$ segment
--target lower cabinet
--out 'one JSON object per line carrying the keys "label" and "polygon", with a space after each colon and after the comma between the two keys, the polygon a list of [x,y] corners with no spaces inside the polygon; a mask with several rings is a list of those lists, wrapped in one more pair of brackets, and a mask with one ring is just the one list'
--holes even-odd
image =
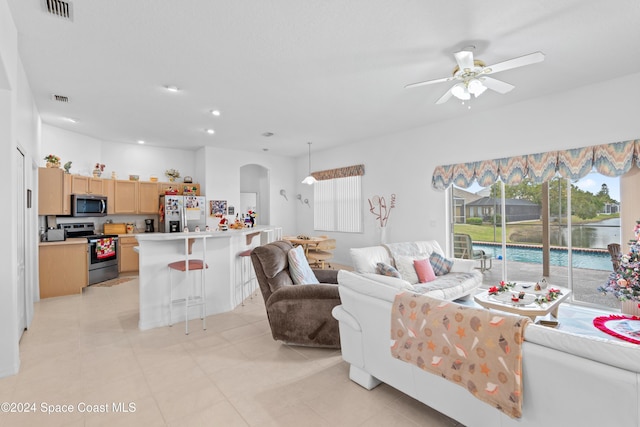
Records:
{"label": "lower cabinet", "polygon": [[83,288],[88,285],[87,246],[86,239],[81,239],[79,243],[60,242],[60,244],[48,243],[41,244],[39,247],[39,272],[40,298],[45,298],[82,293]]}
{"label": "lower cabinet", "polygon": [[119,272],[137,272],[139,269],[139,258],[138,254],[133,249],[138,243],[136,238],[132,236],[125,237],[121,236],[119,239]]}

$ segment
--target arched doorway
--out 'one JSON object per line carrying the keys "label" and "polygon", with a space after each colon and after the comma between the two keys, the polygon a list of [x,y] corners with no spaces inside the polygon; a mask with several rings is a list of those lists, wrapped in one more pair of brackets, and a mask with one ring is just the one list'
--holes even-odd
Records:
{"label": "arched doorway", "polygon": [[269,170],[261,165],[253,164],[245,165],[240,168],[240,198],[241,202],[237,212],[241,214],[246,214],[247,210],[255,207],[257,214],[256,223],[262,225],[266,225],[270,224],[270,193]]}

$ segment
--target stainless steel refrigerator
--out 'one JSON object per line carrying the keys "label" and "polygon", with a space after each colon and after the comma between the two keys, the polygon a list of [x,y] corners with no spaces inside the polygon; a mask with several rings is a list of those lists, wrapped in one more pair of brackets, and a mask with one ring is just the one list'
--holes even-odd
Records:
{"label": "stainless steel refrigerator", "polygon": [[183,195],[165,195],[160,197],[160,210],[159,231],[164,232],[181,232],[188,228],[192,233],[197,226],[203,232],[206,226],[206,204],[204,196]]}

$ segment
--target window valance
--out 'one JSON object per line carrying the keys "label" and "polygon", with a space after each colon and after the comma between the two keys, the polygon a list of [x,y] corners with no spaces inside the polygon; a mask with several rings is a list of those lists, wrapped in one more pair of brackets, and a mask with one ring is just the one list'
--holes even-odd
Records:
{"label": "window valance", "polygon": [[432,188],[442,191],[452,184],[462,188],[468,188],[475,181],[482,187],[490,186],[499,179],[508,185],[516,185],[526,178],[537,184],[551,180],[556,174],[572,180],[577,180],[585,176],[594,169],[605,176],[613,177],[622,175],[629,171],[635,162],[640,168],[640,139],[588,147],[526,155],[497,159],[438,166],[434,170],[432,178]]}
{"label": "window valance", "polygon": [[364,164],[359,164],[361,165],[356,165],[345,167],[327,170],[322,171],[312,172],[311,175],[318,180],[324,180],[364,175]]}

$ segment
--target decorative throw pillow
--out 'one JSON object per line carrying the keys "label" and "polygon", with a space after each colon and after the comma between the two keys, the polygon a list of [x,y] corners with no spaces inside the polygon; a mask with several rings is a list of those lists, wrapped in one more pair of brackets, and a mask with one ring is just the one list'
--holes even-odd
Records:
{"label": "decorative throw pillow", "polygon": [[430,257],[429,260],[433,269],[434,273],[439,276],[446,274],[450,272],[453,265],[453,261],[447,259],[441,255],[435,252],[433,252]]}
{"label": "decorative throw pillow", "polygon": [[420,283],[425,283],[430,282],[436,279],[436,276],[430,263],[428,259],[422,259],[420,260],[414,260],[414,267],[416,271]]}
{"label": "decorative throw pillow", "polygon": [[376,265],[376,274],[391,277],[401,278],[401,275],[397,269],[390,265],[383,262],[378,262]]}
{"label": "decorative throw pillow", "polygon": [[398,256],[395,260],[397,270],[398,270],[401,275],[401,278],[406,281],[413,285],[414,284],[419,283],[419,278],[418,278],[414,264],[415,257],[407,256]]}
{"label": "decorative throw pillow", "polygon": [[293,248],[288,252],[289,270],[291,276],[294,284],[320,284],[309,265],[302,246],[298,246]]}

